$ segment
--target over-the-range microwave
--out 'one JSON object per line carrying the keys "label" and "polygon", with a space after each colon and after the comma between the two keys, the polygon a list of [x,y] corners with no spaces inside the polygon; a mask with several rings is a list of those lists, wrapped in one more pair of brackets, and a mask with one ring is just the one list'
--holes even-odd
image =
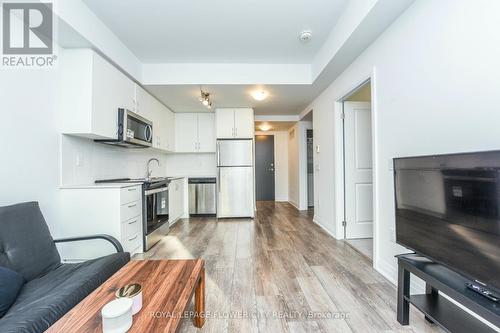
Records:
{"label": "over-the-range microwave", "polygon": [[118,108],[118,128],[117,139],[97,139],[96,142],[114,145],[127,148],[146,148],[152,146],[153,128],[153,123],[149,120],[129,110]]}

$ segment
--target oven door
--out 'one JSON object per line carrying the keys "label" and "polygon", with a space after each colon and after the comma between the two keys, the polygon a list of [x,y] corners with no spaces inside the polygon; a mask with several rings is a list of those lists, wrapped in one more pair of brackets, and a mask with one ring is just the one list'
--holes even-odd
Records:
{"label": "oven door", "polygon": [[150,234],[155,230],[162,226],[163,224],[168,223],[169,218],[168,211],[168,186],[164,186],[159,188],[148,190],[145,191],[146,213],[147,220],[146,229],[146,235]]}

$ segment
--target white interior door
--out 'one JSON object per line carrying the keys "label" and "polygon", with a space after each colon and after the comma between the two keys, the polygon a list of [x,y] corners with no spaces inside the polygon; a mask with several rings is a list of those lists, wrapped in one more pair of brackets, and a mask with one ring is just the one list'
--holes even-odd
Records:
{"label": "white interior door", "polygon": [[370,103],[362,102],[344,102],[344,121],[345,169],[345,194],[346,238],[350,239],[359,238],[373,238],[373,194],[372,171],[372,139],[371,116],[371,107]]}

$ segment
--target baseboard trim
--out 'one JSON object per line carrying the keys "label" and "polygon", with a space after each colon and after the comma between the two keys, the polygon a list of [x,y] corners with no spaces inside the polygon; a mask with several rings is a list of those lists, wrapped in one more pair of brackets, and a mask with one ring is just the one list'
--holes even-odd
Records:
{"label": "baseboard trim", "polygon": [[314,217],[312,221],[317,225],[330,236],[335,239],[338,240],[339,240],[333,233],[324,226]]}
{"label": "baseboard trim", "polygon": [[299,211],[300,211],[299,207],[298,206],[295,202],[288,200],[287,202],[290,204]]}
{"label": "baseboard trim", "polygon": [[[397,287],[397,279],[394,277],[397,276],[397,270],[391,265],[385,261],[379,261],[378,266],[374,269],[382,275],[389,281]],[[410,290],[411,294],[420,294],[425,292],[425,283],[421,280],[414,277],[411,283]]]}
{"label": "baseboard trim", "polygon": [[397,286],[397,280],[393,277],[397,275],[397,273],[393,268],[392,266],[381,260],[377,260],[377,265],[373,268],[379,273],[390,282],[395,285]]}

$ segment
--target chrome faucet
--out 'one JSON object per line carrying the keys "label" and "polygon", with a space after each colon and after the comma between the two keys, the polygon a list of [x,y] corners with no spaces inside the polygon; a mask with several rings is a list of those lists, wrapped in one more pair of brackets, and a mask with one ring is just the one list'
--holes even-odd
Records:
{"label": "chrome faucet", "polygon": [[150,169],[150,164],[152,161],[156,161],[159,167],[160,165],[160,161],[156,158],[152,158],[148,160],[147,165],[147,173],[146,178],[149,179],[150,179],[152,172]]}

